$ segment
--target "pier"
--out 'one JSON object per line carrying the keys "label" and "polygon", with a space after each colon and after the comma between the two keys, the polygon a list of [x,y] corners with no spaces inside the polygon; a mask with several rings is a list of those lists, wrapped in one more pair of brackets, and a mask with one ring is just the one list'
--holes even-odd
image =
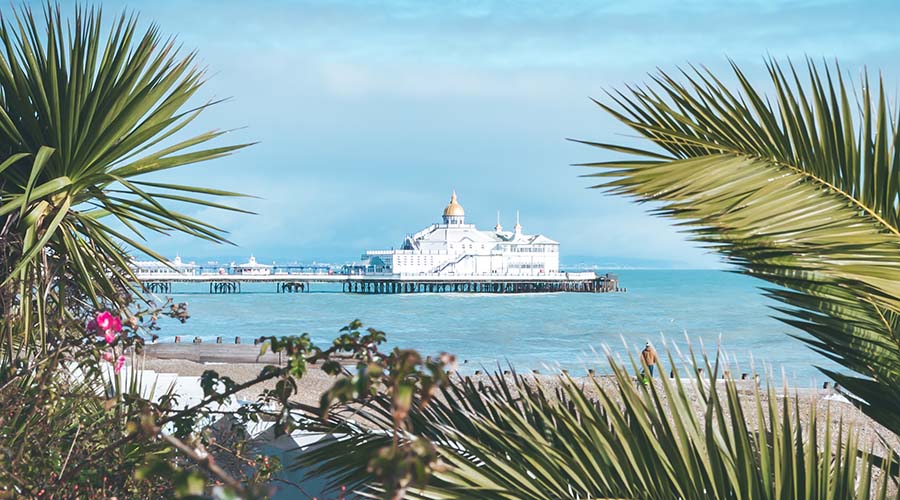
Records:
{"label": "pier", "polygon": [[592,272],[555,273],[528,275],[430,275],[384,274],[281,273],[259,275],[219,274],[137,274],[138,278],[151,293],[174,293],[176,283],[206,283],[210,294],[241,294],[242,284],[253,283],[272,283],[275,293],[305,293],[310,291],[312,283],[340,283],[342,293],[367,294],[461,293],[503,294],[568,292],[601,293],[620,291],[618,276],[611,274],[598,275]]}
{"label": "pier", "polygon": [[594,276],[586,278],[571,278],[555,279],[530,276],[524,279],[510,279],[511,277],[491,277],[487,279],[474,279],[470,277],[460,277],[460,279],[449,279],[445,275],[429,279],[389,280],[370,279],[348,280],[342,284],[342,291],[346,293],[371,294],[450,293],[484,293],[501,294],[524,293],[581,292],[597,293],[618,291],[618,278],[608,274],[603,276]]}
{"label": "pier", "polygon": [[491,230],[481,230],[465,220],[465,212],[454,191],[438,222],[431,224],[414,234],[407,234],[399,248],[365,251],[360,261],[347,264],[338,269],[315,263],[311,266],[266,264],[249,255],[248,262],[221,266],[213,261],[214,267],[206,267],[183,261],[178,255],[172,261],[133,261],[137,279],[152,293],[173,293],[176,283],[206,283],[210,294],[238,294],[247,283],[272,283],[276,293],[307,293],[317,283],[340,284],[342,293],[365,294],[405,294],[428,293],[491,294],[546,293],[564,292],[601,293],[624,291],[616,275],[591,272],[566,272],[559,267],[560,243],[542,234],[524,233],[518,214],[512,231],[505,231],[500,222]]}

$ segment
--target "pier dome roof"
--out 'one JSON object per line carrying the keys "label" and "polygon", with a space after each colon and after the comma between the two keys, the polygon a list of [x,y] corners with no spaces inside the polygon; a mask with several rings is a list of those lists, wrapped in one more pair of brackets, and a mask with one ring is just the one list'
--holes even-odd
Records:
{"label": "pier dome roof", "polygon": [[455,191],[452,194],[450,202],[446,207],[443,212],[443,216],[464,216],[465,214],[463,207],[458,203],[457,198]]}

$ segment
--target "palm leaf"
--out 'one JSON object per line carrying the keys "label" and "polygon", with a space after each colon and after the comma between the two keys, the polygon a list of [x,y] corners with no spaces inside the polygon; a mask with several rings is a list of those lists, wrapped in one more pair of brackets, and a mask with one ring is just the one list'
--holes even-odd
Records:
{"label": "palm leaf", "polygon": [[660,148],[662,153],[628,150],[599,143],[587,143],[603,149],[637,155],[642,159],[584,164],[604,170],[593,175],[611,179],[597,186],[614,193],[660,203],[654,212],[690,226],[693,237],[711,246],[747,273],[777,285],[766,292],[788,306],[779,308],[783,320],[809,334],[801,338],[813,348],[856,374],[825,372],[854,394],[861,409],[897,434],[900,428],[900,341],[897,316],[900,309],[900,251],[897,124],[880,85],[875,96],[866,76],[854,106],[839,69],[808,62],[805,81],[794,66],[768,62],[774,96],[771,100],[756,90],[738,66],[732,65],[741,92],[734,93],[710,71],[697,69],[682,73],[683,83],[664,73],[654,77],[655,90],[637,87],[609,95],[611,103],[597,103]]}
{"label": "palm leaf", "polygon": [[[703,359],[703,372],[693,356],[687,366],[695,375],[682,379],[670,356],[675,378],[664,378],[648,386],[637,383],[626,368],[609,356],[608,361],[613,376],[580,382],[563,376],[555,393],[548,396],[540,383],[515,375],[511,380],[495,374],[487,387],[460,377],[424,410],[413,412],[410,434],[427,437],[437,444],[449,469],[435,474],[425,489],[406,491],[407,498],[437,499],[616,498],[860,498],[886,498],[884,473],[877,481],[871,473],[874,459],[870,452],[859,452],[856,431],[834,433],[830,410],[825,416],[824,436],[816,415],[815,401],[807,411],[785,390],[778,396],[772,384],[759,391],[755,383],[720,379],[718,363]],[[381,490],[366,475],[366,462],[379,447],[390,444],[389,402],[379,398],[362,410],[352,409],[354,421],[337,419],[319,429],[342,433],[345,437],[303,454],[295,467],[306,467],[308,473],[329,477],[334,486],[346,484],[376,497]],[[641,370],[632,359],[634,371]]]}

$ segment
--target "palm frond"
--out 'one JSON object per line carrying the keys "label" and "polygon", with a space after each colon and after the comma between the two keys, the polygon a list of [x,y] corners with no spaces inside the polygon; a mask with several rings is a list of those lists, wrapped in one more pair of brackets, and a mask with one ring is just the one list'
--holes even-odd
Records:
{"label": "palm frond", "polygon": [[663,153],[628,150],[599,143],[587,144],[620,153],[624,152],[644,158],[584,164],[604,170],[593,175],[610,179],[595,187],[661,204],[654,212],[691,227],[692,236],[724,255],[747,273],[777,285],[766,293],[785,304],[780,318],[810,335],[801,338],[818,351],[856,374],[827,373],[852,392],[865,412],[897,434],[900,427],[900,340],[897,317],[900,307],[900,232],[898,228],[900,191],[898,130],[881,85],[874,94],[866,76],[854,103],[838,68],[808,62],[805,81],[792,64],[785,68],[771,60],[767,66],[775,96],[772,100],[755,89],[741,69],[732,65],[740,91],[733,92],[709,70],[682,71],[683,84],[664,72],[653,78],[654,88],[629,88],[627,92],[609,93],[611,104],[597,103],[657,146]]}
{"label": "palm frond", "polygon": [[[701,372],[695,358],[689,368],[695,374],[682,379],[675,367],[673,379],[663,378],[645,387],[610,355],[611,377],[580,381],[562,377],[555,394],[547,394],[539,382],[516,376],[510,380],[496,374],[488,386],[479,386],[468,378],[458,379],[423,411],[414,414],[410,434],[427,437],[438,446],[449,469],[435,473],[426,489],[407,491],[407,498],[435,499],[618,498],[887,498],[887,474],[876,480],[872,472],[876,462],[870,451],[859,452],[857,431],[846,432],[827,410],[823,426],[813,401],[807,410],[785,389],[780,396],[771,384],[760,390],[753,381],[720,380],[719,366],[704,358]],[[390,442],[389,416],[382,415],[385,401],[376,400],[373,410],[354,413],[357,424],[344,421],[344,426],[328,428],[345,436],[301,457],[297,467],[309,467],[308,472],[329,477],[333,485],[348,485],[377,496],[379,487],[368,482],[365,465],[374,451]]]}

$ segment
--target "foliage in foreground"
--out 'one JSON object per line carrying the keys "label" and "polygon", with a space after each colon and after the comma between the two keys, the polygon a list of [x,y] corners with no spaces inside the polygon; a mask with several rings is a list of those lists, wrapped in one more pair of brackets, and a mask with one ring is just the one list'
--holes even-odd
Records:
{"label": "foliage in foreground", "polygon": [[144,178],[150,174],[221,157],[244,145],[207,147],[207,143],[223,135],[219,130],[185,138],[178,136],[211,102],[195,107],[187,106],[204,82],[204,72],[195,65],[194,54],[182,56],[174,39],[163,39],[155,25],[141,32],[136,18],[122,14],[106,31],[100,9],[76,8],[71,24],[62,18],[58,7],[46,4],[42,23],[27,6],[0,13],[0,247],[0,331],[4,339],[0,349],[7,361],[39,352],[65,333],[71,319],[80,312],[125,307],[134,293],[143,297],[133,281],[128,250],[137,250],[165,260],[141,242],[146,232],[179,232],[216,242],[225,241],[223,231],[174,209],[177,205],[231,208],[205,199],[209,196],[230,196],[235,194],[199,187],[159,183]]}
{"label": "foliage in foreground", "polygon": [[[0,498],[268,498],[274,489],[272,481],[281,466],[257,454],[244,428],[252,422],[270,421],[275,437],[310,428],[310,418],[319,414],[319,409],[292,402],[309,364],[322,363],[322,369],[339,376],[332,389],[323,395],[322,408],[326,411],[335,401],[352,402],[376,394],[390,398],[394,435],[399,436],[411,408],[429,399],[447,380],[445,360],[424,358],[414,351],[396,349],[386,354],[377,348],[385,339],[384,333],[370,328],[362,333],[360,322],[354,321],[325,349],[315,346],[307,335],[264,339],[260,353],[270,350],[283,354],[283,364],[263,366],[256,377],[239,383],[210,369],[199,378],[204,398],[190,407],[180,403],[178,395],[152,381],[117,377],[124,362],[106,354],[141,347],[140,329],[111,322],[109,329],[102,322],[114,316],[105,310],[83,330],[81,338],[68,338],[53,349],[52,354],[13,365],[0,362]],[[435,450],[425,439],[410,448],[396,440],[373,451],[372,462],[381,467],[373,476],[401,491],[414,479],[423,481],[434,467]],[[234,410],[223,410],[219,404],[232,400],[238,392],[272,381],[274,388],[261,391],[257,399]],[[184,313],[181,304],[149,314],[179,317]],[[357,360],[359,378],[341,364],[351,359]]]}
{"label": "foliage in foreground", "polygon": [[800,338],[819,353],[856,373],[824,372],[852,393],[863,411],[896,434],[900,434],[900,205],[900,110],[892,109],[880,80],[876,86],[865,75],[858,89],[847,89],[840,68],[820,67],[810,61],[802,79],[796,68],[771,61],[767,65],[775,95],[771,99],[757,90],[737,65],[732,65],[740,92],[733,92],[710,70],[684,72],[684,84],[663,72],[653,78],[655,86],[610,93],[611,104],[597,103],[656,146],[655,152],[614,144],[587,142],[594,147],[638,157],[633,160],[590,163],[604,171],[592,175],[612,179],[598,186],[643,201],[660,202],[655,212],[691,227],[693,236],[720,252],[748,274],[776,285],[766,293],[782,303],[780,319],[808,334]]}
{"label": "foliage in foreground", "polygon": [[[125,347],[139,348],[148,329],[138,327],[137,317],[153,304],[132,277],[129,251],[138,250],[162,259],[142,243],[145,232],[180,232],[217,242],[224,242],[224,231],[175,210],[176,206],[230,208],[207,200],[211,196],[232,196],[231,192],[153,182],[145,175],[225,156],[243,145],[207,146],[224,133],[216,130],[185,138],[179,134],[211,103],[188,107],[205,79],[192,54],[182,56],[174,39],[163,40],[156,25],[140,31],[136,17],[123,14],[107,28],[99,10],[76,7],[72,22],[63,19],[59,8],[47,3],[41,20],[28,6],[7,8],[0,15],[0,404],[0,495],[49,498],[167,496],[189,486],[187,465],[202,469],[209,464],[191,460],[190,453],[173,449],[184,444],[178,437],[160,434],[158,428],[168,421],[189,429],[202,410],[171,412],[171,406],[146,400],[132,387],[111,387],[98,374],[108,357],[120,370]],[[150,484],[135,479],[132,468],[158,459],[169,467]],[[118,326],[102,331],[103,341],[85,330],[86,321],[93,316]],[[71,365],[80,365],[84,378],[71,377]],[[128,331],[119,336],[122,323],[130,323]],[[187,315],[173,305],[181,320]]]}
{"label": "foliage in foreground", "polygon": [[83,363],[80,369],[67,367],[73,354],[87,358],[95,354],[92,350],[66,346],[35,362],[12,369],[5,367],[0,377],[0,436],[0,498],[106,498],[124,496],[135,498],[158,498],[177,490],[176,483],[187,481],[187,476],[154,477],[144,481],[138,480],[132,472],[155,459],[177,460],[169,446],[163,441],[147,439],[127,439],[128,434],[136,429],[143,413],[170,408],[173,401],[163,396],[164,388],[159,388],[163,403],[151,408],[146,401],[130,396],[138,392],[139,381],[130,378],[127,388],[103,384],[100,363]]}
{"label": "foliage in foreground", "polygon": [[[241,146],[205,147],[222,132],[213,131],[183,140],[176,137],[207,105],[185,108],[204,80],[201,72],[153,27],[140,34],[135,19],[122,17],[104,34],[99,11],[77,9],[71,28],[49,4],[42,25],[26,7],[0,21],[0,328],[0,400],[3,410],[0,473],[13,495],[54,497],[212,493],[214,480],[243,496],[266,495],[266,487],[225,473],[205,450],[212,442],[198,430],[213,405],[256,383],[277,379],[276,387],[236,415],[240,420],[273,419],[278,433],[299,427],[290,400],[307,363],[340,351],[352,352],[358,369],[352,373],[329,361],[328,370],[344,376],[322,403],[361,403],[382,433],[364,432],[333,412],[326,425],[343,429],[361,446],[342,457],[359,466],[344,477],[378,482],[384,496],[577,496],[598,491],[638,497],[680,491],[686,499],[702,493],[737,497],[866,496],[873,483],[871,455],[856,456],[855,436],[826,436],[827,446],[815,448],[815,425],[801,430],[796,407],[756,406],[757,419],[768,421],[767,433],[751,434],[735,403],[739,393],[728,383],[724,395],[695,382],[703,421],[688,413],[685,388],[679,385],[635,389],[621,368],[615,368],[620,401],[602,392],[596,404],[569,381],[555,398],[495,379],[492,393],[463,380],[433,397],[445,383],[443,359],[431,360],[411,351],[380,352],[381,332],[360,333],[356,323],[327,350],[316,350],[305,336],[269,340],[268,346],[289,354],[287,366],[264,368],[256,379],[240,384],[212,372],[203,375],[204,401],[186,410],[144,399],[131,388],[110,389],[66,380],[62,360],[97,367],[106,348],[140,347],[140,334],[83,339],[85,318],[103,310],[129,322],[142,291],[132,285],[125,245],[161,259],[141,242],[143,232],[180,232],[222,243],[223,231],[172,209],[177,204],[230,208],[205,199],[234,193],[141,180],[139,176],[227,155]],[[863,376],[830,374],[859,396],[863,410],[896,432],[900,428],[897,324],[900,299],[897,271],[898,181],[894,140],[898,124],[889,119],[883,92],[873,101],[867,84],[861,96],[862,130],[858,138],[846,90],[811,69],[813,106],[773,64],[779,107],[777,113],[739,76],[750,106],[712,78],[692,83],[695,94],[665,78],[661,82],[673,107],[651,92],[635,91],[633,101],[619,95],[625,113],[613,112],[664,149],[662,154],[606,145],[599,146],[646,156],[646,161],[599,164],[616,170],[611,188],[667,204],[664,212],[700,225],[699,237],[718,246],[751,273],[788,288],[769,292],[789,305],[789,321],[811,334],[813,347]],[[45,447],[27,454],[39,436]],[[665,403],[675,409],[668,420]]]}
{"label": "foliage in foreground", "polygon": [[[417,407],[409,416],[408,436],[423,437],[436,445],[440,458],[426,487],[406,490],[405,498],[439,499],[622,498],[672,498],[695,499],[720,498],[823,498],[887,498],[888,474],[873,474],[880,466],[891,467],[868,452],[858,452],[858,430],[844,431],[842,423],[834,424],[829,410],[822,423],[813,402],[807,410],[785,390],[780,396],[770,384],[762,393],[752,381],[717,380],[720,370],[704,357],[705,370],[699,370],[694,358],[691,377],[661,378],[648,386],[641,384],[610,356],[611,378],[595,378],[583,383],[564,376],[553,393],[547,393],[539,381],[513,374],[512,378],[494,374],[487,385],[467,378],[457,378],[427,405]],[[377,497],[386,492],[366,472],[372,452],[394,439],[391,400],[375,396],[363,408],[349,407],[343,410],[363,425],[345,419],[339,430],[348,436],[302,456],[297,465],[331,476],[334,484],[350,484]],[[409,438],[405,446],[413,446],[417,440]]]}

